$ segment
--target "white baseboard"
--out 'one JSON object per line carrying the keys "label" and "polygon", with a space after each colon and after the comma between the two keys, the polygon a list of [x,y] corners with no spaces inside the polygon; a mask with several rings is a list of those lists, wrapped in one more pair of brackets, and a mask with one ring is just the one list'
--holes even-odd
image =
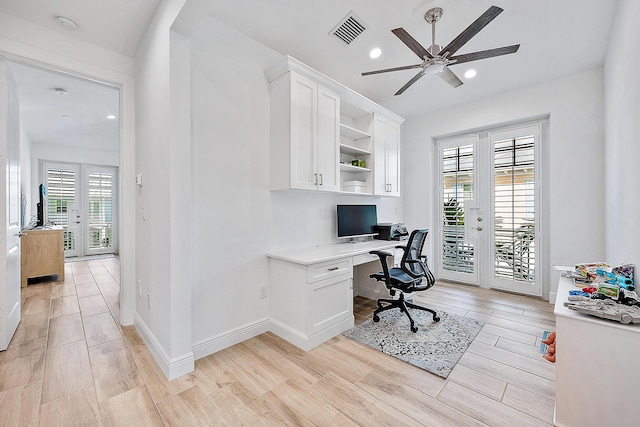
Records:
{"label": "white baseboard", "polygon": [[217,352],[221,350],[269,331],[269,319],[265,318],[224,333],[214,337],[199,341],[192,346],[192,352],[196,360]]}
{"label": "white baseboard", "polygon": [[147,326],[139,315],[135,313],[134,321],[134,325],[154,357],[159,366],[167,378],[171,380],[188,373],[194,371],[194,357],[193,352],[186,353],[178,357],[170,358],[155,336]]}
{"label": "white baseboard", "polygon": [[353,327],[354,325],[354,317],[351,316],[335,325],[323,330],[312,336],[306,336],[275,320],[271,319],[271,331],[275,334],[305,351],[308,351],[339,334]]}

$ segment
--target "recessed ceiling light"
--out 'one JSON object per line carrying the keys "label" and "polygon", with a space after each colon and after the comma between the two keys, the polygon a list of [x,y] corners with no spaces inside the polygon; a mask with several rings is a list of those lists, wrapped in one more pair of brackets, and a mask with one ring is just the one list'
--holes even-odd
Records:
{"label": "recessed ceiling light", "polygon": [[373,59],[380,57],[381,53],[382,53],[380,48],[373,48],[370,52],[369,56]]}
{"label": "recessed ceiling light", "polygon": [[65,95],[69,92],[66,89],[62,88],[55,88],[51,89],[55,94],[61,95]]}
{"label": "recessed ceiling light", "polygon": [[470,79],[476,76],[477,73],[476,70],[472,69],[470,69],[466,71],[464,75],[466,77],[464,78]]}
{"label": "recessed ceiling light", "polygon": [[69,18],[62,16],[56,16],[56,20],[59,25],[68,30],[77,30],[78,26],[74,21]]}
{"label": "recessed ceiling light", "polygon": [[106,118],[111,120],[116,119],[116,116],[114,115],[108,115]]}

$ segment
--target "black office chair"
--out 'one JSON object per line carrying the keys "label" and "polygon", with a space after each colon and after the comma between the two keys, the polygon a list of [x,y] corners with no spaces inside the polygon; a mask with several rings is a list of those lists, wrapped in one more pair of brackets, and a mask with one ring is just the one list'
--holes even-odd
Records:
{"label": "black office chair", "polygon": [[438,322],[440,318],[434,310],[419,306],[405,300],[405,294],[429,289],[434,285],[435,280],[427,265],[426,257],[421,254],[428,233],[426,229],[412,231],[406,247],[397,246],[405,251],[399,268],[389,268],[385,259],[393,255],[382,251],[373,251],[369,253],[379,256],[383,271],[370,275],[371,278],[384,282],[392,297],[400,291],[399,299],[377,299],[377,308],[373,314],[373,322],[380,322],[379,314],[384,311],[398,307],[409,318],[412,332],[417,332],[418,328],[408,310],[410,308],[426,311],[432,313],[434,322]]}

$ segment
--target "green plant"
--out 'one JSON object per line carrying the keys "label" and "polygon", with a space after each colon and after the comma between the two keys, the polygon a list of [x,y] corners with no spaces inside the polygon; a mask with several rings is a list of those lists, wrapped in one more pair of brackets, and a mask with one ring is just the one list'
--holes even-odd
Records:
{"label": "green plant", "polygon": [[444,202],[443,210],[444,214],[444,221],[445,225],[464,225],[464,210],[461,204],[454,198],[450,198],[448,201]]}

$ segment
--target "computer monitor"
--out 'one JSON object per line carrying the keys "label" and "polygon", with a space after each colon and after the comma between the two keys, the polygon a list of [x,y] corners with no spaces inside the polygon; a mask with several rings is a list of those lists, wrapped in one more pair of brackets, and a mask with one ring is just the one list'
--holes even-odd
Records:
{"label": "computer monitor", "polygon": [[338,238],[353,238],[371,236],[375,236],[374,228],[377,224],[377,210],[376,205],[337,205],[337,222]]}
{"label": "computer monitor", "polygon": [[44,226],[46,222],[46,186],[43,184],[39,184],[39,201],[37,205],[37,221],[36,226]]}

